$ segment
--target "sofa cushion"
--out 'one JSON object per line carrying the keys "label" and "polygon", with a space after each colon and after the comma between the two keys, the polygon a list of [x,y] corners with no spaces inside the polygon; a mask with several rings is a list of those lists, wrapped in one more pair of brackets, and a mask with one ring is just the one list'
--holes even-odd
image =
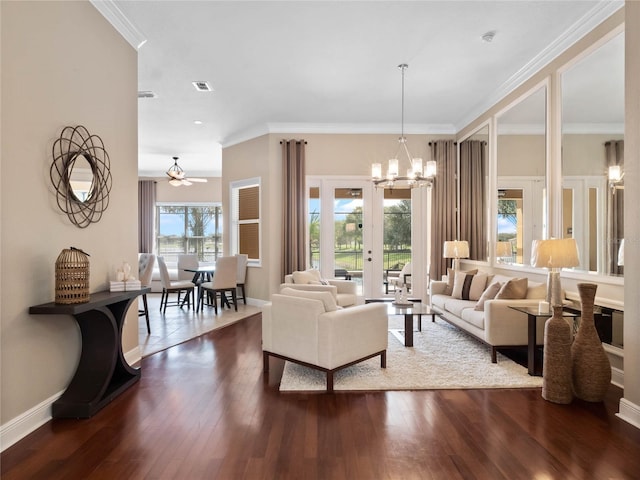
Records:
{"label": "sofa cushion", "polygon": [[462,311],[465,309],[473,309],[475,305],[475,301],[464,300],[460,299],[454,299],[448,296],[448,300],[445,301],[445,310],[449,312],[458,317],[462,318]]}
{"label": "sofa cushion", "polygon": [[486,286],[487,274],[483,272],[478,273],[456,272],[455,277],[454,284],[451,296],[458,299],[471,300],[478,300],[482,294]]}
{"label": "sofa cushion", "polygon": [[528,284],[528,280],[525,276],[524,278],[513,278],[509,280],[503,285],[498,293],[495,298],[498,299],[522,299],[526,298]]}
{"label": "sofa cushion", "polygon": [[292,296],[312,299],[319,300],[323,303],[325,311],[328,312],[338,310],[338,306],[334,297],[330,292],[317,291],[301,290],[293,288],[283,288],[280,292],[280,294]]}
{"label": "sofa cushion", "polygon": [[450,299],[450,296],[449,296],[442,294],[435,294],[431,296],[431,305],[440,308],[441,310],[445,310],[445,305],[446,301]]}
{"label": "sofa cushion", "polygon": [[474,308],[477,311],[484,311],[484,303],[488,300],[495,298],[495,297],[501,288],[504,283],[494,281],[487,287],[476,304]]}
{"label": "sofa cushion", "polygon": [[461,317],[464,321],[479,328],[484,330],[485,326],[485,316],[484,311],[478,311],[473,308],[465,308],[462,312]]}

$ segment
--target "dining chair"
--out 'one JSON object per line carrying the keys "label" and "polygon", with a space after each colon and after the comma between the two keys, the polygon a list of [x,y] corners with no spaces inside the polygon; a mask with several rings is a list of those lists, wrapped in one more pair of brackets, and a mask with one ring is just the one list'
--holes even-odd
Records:
{"label": "dining chair", "polygon": [[236,281],[237,283],[237,287],[240,289],[241,297],[238,297],[238,300],[242,299],[246,306],[245,285],[247,268],[248,258],[248,254],[237,254],[237,277]]}
{"label": "dining chair", "polygon": [[237,266],[238,260],[236,256],[229,256],[227,257],[221,257],[216,260],[215,273],[211,282],[205,282],[200,285],[199,296],[200,294],[199,302],[200,308],[203,309],[204,303],[204,297],[205,293],[212,298],[215,313],[217,316],[217,297],[219,292],[221,301],[221,307],[222,309],[226,299],[225,292],[230,292],[232,296],[232,301],[237,312],[237,295],[236,291],[237,285]]}
{"label": "dining chair", "polygon": [[[152,278],[155,261],[155,254],[147,253],[140,253],[139,256],[138,273],[138,277],[143,287],[147,287],[151,285]],[[148,334],[150,334],[150,327],[147,297],[146,293],[142,295],[143,309],[139,309],[138,312],[139,316],[145,315]]]}
{"label": "dining chair", "polygon": [[199,262],[197,254],[180,254],[177,259],[178,277],[179,280],[185,280],[192,281],[198,275],[191,272],[185,271],[186,268],[195,269],[199,267]]}
{"label": "dining chair", "polygon": [[[195,284],[193,282],[186,280],[171,281],[164,257],[157,257],[161,280],[161,283],[163,288],[160,306],[160,310],[164,314],[168,305],[182,307],[186,300],[188,308],[190,308],[194,293]],[[169,302],[169,293],[177,293],[177,300],[173,302]],[[181,299],[182,292],[185,292],[185,298]]]}

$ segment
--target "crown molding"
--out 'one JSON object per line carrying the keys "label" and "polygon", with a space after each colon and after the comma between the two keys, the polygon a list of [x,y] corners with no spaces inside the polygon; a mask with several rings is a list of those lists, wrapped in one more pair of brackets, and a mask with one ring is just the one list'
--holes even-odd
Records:
{"label": "crown molding", "polygon": [[461,119],[456,125],[458,131],[463,129],[476,119],[495,105],[518,87],[600,24],[624,6],[624,0],[610,0],[599,2],[580,19],[571,26],[561,35],[538,54],[505,82],[485,100],[481,102]]}
{"label": "crown molding", "polygon": [[[224,139],[221,143],[222,147],[226,148],[263,135],[279,133],[300,134],[390,134],[399,135],[398,123],[390,124],[322,123],[268,123],[256,126]],[[404,126],[404,134],[409,135],[456,135],[456,130],[454,124],[437,124],[429,125],[412,124]]]}
{"label": "crown molding", "polygon": [[120,34],[125,40],[137,50],[148,40],[145,37],[128,19],[112,0],[90,0],[91,4],[95,7]]}

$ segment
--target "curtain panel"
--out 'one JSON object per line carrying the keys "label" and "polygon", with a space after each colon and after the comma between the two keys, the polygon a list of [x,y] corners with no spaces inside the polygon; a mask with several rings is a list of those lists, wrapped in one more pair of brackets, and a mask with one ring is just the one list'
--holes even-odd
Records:
{"label": "curtain panel", "polygon": [[[624,271],[624,267],[618,265],[618,255],[621,241],[624,237],[624,189],[609,189],[608,200],[609,198],[608,215],[608,227],[607,238],[609,246],[609,272],[612,274],[621,275]],[[606,167],[619,165],[624,173],[624,140],[610,141],[605,143]]]}
{"label": "curtain panel", "polygon": [[155,232],[154,231],[155,206],[156,200],[156,182],[152,180],[138,180],[138,200],[139,204],[138,215],[139,253],[153,253]]}
{"label": "curtain panel", "polygon": [[305,148],[306,142],[302,140],[281,140],[282,156],[283,186],[282,197],[283,201],[282,252],[281,274],[282,278],[286,275],[298,270],[304,270],[306,265],[305,223]]}
{"label": "curtain panel", "polygon": [[430,278],[438,281],[443,274],[447,274],[447,260],[443,258],[443,249],[444,241],[457,239],[456,228],[456,143],[452,140],[439,140],[428,143],[431,150],[431,158],[436,161],[437,169],[436,177],[432,189],[432,208],[431,241]]}
{"label": "curtain panel", "polygon": [[486,201],[486,142],[478,140],[471,140],[460,143],[460,240],[467,240],[469,244],[469,259],[474,260],[486,260],[486,242],[487,236],[485,214],[487,210]]}

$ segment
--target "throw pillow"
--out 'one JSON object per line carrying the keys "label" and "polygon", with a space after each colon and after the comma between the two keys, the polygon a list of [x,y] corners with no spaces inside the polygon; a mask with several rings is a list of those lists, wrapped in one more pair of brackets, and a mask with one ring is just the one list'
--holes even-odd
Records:
{"label": "throw pillow", "polygon": [[522,299],[526,298],[528,284],[528,280],[525,276],[525,278],[513,278],[508,281],[503,285],[498,293],[495,298],[498,299]]}
{"label": "throw pillow", "polygon": [[455,281],[455,273],[459,272],[467,274],[475,274],[479,271],[476,269],[465,271],[456,271],[451,268],[447,268],[447,284],[444,291],[444,295],[452,296],[453,288]]}
{"label": "throw pillow", "polygon": [[463,272],[456,272],[455,277],[454,284],[451,297],[466,300],[478,300],[486,286],[487,274],[483,272],[474,274]]}
{"label": "throw pillow", "polygon": [[283,288],[280,292],[280,294],[304,298],[319,300],[323,303],[325,311],[328,312],[334,311],[338,309],[335,298],[333,296],[330,292],[316,291],[304,290],[300,290],[293,288]]}
{"label": "throw pillow", "polygon": [[317,282],[319,279],[314,275],[309,272],[305,271],[296,271],[292,273],[293,283],[296,284],[309,284],[312,282]]}
{"label": "throw pillow", "polygon": [[492,282],[486,289],[482,294],[480,298],[476,304],[473,310],[480,311],[484,311],[484,305],[486,301],[495,298],[497,294],[501,288],[503,284],[499,282]]}
{"label": "throw pillow", "polygon": [[528,284],[527,295],[526,293],[526,298],[531,299],[542,299],[546,298],[547,288],[546,283],[539,283],[533,282]]}

